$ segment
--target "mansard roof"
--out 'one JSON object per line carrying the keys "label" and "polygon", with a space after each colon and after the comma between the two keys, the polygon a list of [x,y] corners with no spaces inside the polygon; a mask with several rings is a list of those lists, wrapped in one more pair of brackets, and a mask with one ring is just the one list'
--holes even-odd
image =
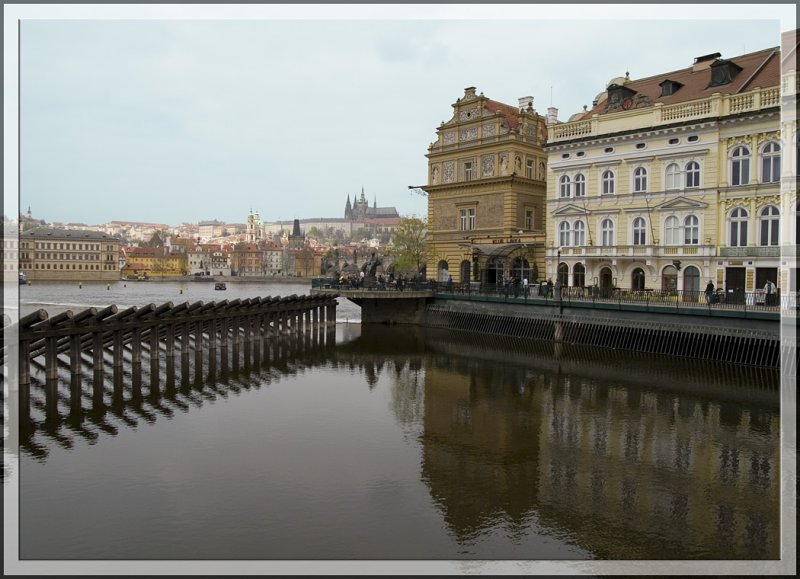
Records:
{"label": "mansard roof", "polygon": [[[715,93],[731,95],[755,89],[780,86],[780,51],[777,46],[728,59],[721,59],[717,53],[698,58],[693,66],[636,80],[614,79],[606,91],[600,94],[592,107],[572,120],[588,119],[593,116],[650,106],[658,102],[668,105],[709,97]],[[712,69],[727,66],[734,70],[733,77],[727,84],[712,84]],[[629,101],[616,107],[609,105],[608,94],[623,87],[626,93],[632,93]],[[672,94],[662,95],[662,85],[667,81],[676,88]],[[710,65],[702,64],[712,58],[716,59]]]}

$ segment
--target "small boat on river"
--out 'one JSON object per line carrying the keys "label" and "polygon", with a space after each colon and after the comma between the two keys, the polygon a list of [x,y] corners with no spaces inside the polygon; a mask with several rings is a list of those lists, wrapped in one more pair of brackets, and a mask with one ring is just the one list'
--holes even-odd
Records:
{"label": "small boat on river", "polygon": [[217,282],[219,283],[215,283],[215,285],[214,289],[217,290],[226,290],[226,284],[222,282]]}

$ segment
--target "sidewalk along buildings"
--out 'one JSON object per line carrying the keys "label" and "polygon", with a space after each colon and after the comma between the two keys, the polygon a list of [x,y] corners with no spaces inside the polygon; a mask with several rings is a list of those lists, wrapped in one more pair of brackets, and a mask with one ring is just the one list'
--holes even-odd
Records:
{"label": "sidewalk along buildings", "polygon": [[[730,58],[714,53],[698,56],[687,67],[638,79],[624,76],[612,79],[587,109],[549,128],[546,148],[548,160],[547,207],[547,275],[566,285],[701,292],[708,280],[727,290],[750,291],[763,287],[768,278],[786,288],[788,268],[780,266],[781,216],[788,210],[781,202],[781,175],[796,184],[796,121],[792,121],[790,142],[787,146],[781,123],[781,52],[778,46]],[[784,92],[796,99],[797,82],[784,86]],[[796,52],[796,38],[785,50]],[[787,147],[792,158],[785,163]]]}
{"label": "sidewalk along buildings", "polygon": [[[453,116],[437,128],[437,141],[428,148],[428,183],[421,187],[428,195],[428,260],[426,266],[429,278],[445,281],[450,277],[457,282],[501,283],[506,276],[513,275],[535,281],[544,270],[545,228],[544,222],[546,157],[543,147],[546,137],[546,119],[533,109],[533,97],[520,98],[518,107],[493,101],[469,86],[453,106]],[[557,110],[549,108],[549,114],[553,120]]]}
{"label": "sidewalk along buildings", "polygon": [[42,280],[61,281],[73,280],[82,281],[115,281],[120,279],[119,261],[120,239],[106,233],[91,231],[78,231],[66,229],[39,227],[19,233],[19,269],[25,273],[28,281]]}

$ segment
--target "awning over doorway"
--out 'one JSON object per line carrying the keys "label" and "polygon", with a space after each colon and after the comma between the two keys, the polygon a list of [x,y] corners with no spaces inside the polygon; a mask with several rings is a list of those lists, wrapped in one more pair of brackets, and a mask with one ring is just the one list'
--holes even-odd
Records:
{"label": "awning over doorway", "polygon": [[475,244],[471,246],[473,250],[476,249],[483,255],[489,258],[504,257],[516,250],[523,250],[529,247],[533,249],[533,244],[511,243],[513,244]]}

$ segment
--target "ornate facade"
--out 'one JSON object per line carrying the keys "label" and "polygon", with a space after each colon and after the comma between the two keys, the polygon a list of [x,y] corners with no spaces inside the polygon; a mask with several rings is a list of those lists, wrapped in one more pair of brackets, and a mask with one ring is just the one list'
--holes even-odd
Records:
{"label": "ornate facade", "polygon": [[543,148],[546,138],[546,119],[533,110],[533,97],[520,98],[518,108],[491,100],[469,86],[453,106],[453,116],[437,128],[437,141],[428,148],[428,184],[422,187],[428,194],[428,277],[444,281],[451,277],[457,283],[469,282],[499,283],[510,274],[534,280],[544,268],[544,220],[546,155]]}
{"label": "ornate facade", "polygon": [[[788,211],[781,201],[782,177],[796,183],[796,163],[783,151],[796,149],[785,142],[781,124],[781,50],[776,47],[725,60],[718,53],[697,57],[691,67],[636,80],[626,76],[613,79],[588,109],[550,128],[548,139],[547,274],[567,285],[701,292],[708,280],[729,291],[754,291],[770,279],[780,287],[788,287],[789,266],[781,262],[782,218]],[[787,91],[796,99],[796,81]],[[796,51],[796,40],[788,49]]]}

